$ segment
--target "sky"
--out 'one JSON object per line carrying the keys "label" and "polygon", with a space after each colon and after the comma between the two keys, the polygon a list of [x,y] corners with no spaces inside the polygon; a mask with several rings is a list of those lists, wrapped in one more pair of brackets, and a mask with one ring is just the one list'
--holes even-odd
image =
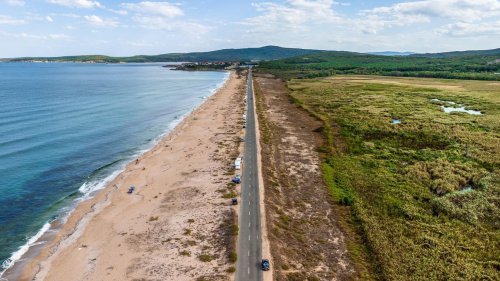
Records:
{"label": "sky", "polygon": [[0,0],[0,57],[81,55],[86,54],[99,54],[117,56],[126,56],[142,54],[150,55],[177,52],[206,51],[228,48],[258,47],[272,45],[286,47],[363,52],[384,51],[439,52],[446,51],[500,48],[500,0],[421,0],[415,1],[373,0],[369,1],[339,0],[180,0],[165,1],[101,0]]}

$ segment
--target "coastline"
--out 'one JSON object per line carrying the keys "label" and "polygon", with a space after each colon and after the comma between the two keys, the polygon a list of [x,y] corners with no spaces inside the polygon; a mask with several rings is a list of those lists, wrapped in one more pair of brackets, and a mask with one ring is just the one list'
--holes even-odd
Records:
{"label": "coastline", "polygon": [[[119,174],[108,182],[104,188],[98,191],[89,199],[79,203],[69,216],[63,225],[56,221],[52,223],[50,230],[44,233],[23,257],[22,263],[17,263],[6,271],[3,278],[7,280],[41,280],[52,274],[57,275],[59,265],[54,263],[59,261],[61,256],[68,252],[92,248],[87,245],[76,245],[81,237],[92,232],[94,225],[101,224],[98,217],[102,215],[103,210],[109,211],[129,204],[142,205],[136,209],[143,211],[148,208],[144,206],[145,195],[149,195],[153,190],[157,191],[162,190],[157,188],[158,184],[146,178],[158,171],[166,163],[159,163],[157,157],[168,153],[168,148],[177,145],[182,145],[177,139],[186,135],[186,130],[192,129],[201,114],[216,111],[222,103],[228,109],[232,109],[229,101],[230,91],[234,91],[237,87],[238,81],[235,72],[231,73],[220,88],[178,122],[172,130],[161,137],[152,148],[139,155],[136,160],[127,164]],[[124,195],[131,178],[137,187],[137,193],[130,196]],[[149,232],[149,227],[154,224],[153,221],[161,221],[156,215],[149,218],[157,218],[137,225],[139,229],[146,227]],[[181,159],[190,154],[189,149],[185,151],[177,151],[177,157]],[[212,123],[212,130],[217,130],[216,123]],[[188,159],[186,168],[198,163],[189,163]],[[162,192],[158,192],[153,198],[158,198]],[[234,109],[236,115],[238,109]],[[114,219],[120,219],[115,215]]]}

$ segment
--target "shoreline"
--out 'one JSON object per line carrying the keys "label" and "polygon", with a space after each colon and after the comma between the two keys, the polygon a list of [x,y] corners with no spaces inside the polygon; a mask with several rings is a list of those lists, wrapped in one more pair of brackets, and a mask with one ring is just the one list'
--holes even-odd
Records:
{"label": "shoreline", "polygon": [[[188,126],[204,108],[208,107],[208,103],[216,99],[219,94],[235,79],[235,72],[229,72],[228,76],[218,86],[203,102],[184,115],[174,127],[157,138],[152,146],[135,157],[127,164],[120,168],[118,173],[113,178],[109,179],[102,189],[90,192],[90,198],[77,203],[75,208],[70,213],[65,223],[61,223],[60,219],[51,222],[51,227],[22,255],[21,259],[6,270],[3,276],[0,280],[30,280],[44,269],[47,265],[48,260],[56,256],[56,252],[67,247],[76,242],[76,240],[86,229],[87,224],[100,214],[101,211],[111,204],[112,198],[118,189],[125,190],[123,185],[119,187],[117,183],[124,179],[124,174],[134,169],[138,162],[145,160],[157,151],[161,149],[165,142],[170,142],[183,132],[186,126]],[[134,159],[137,159],[134,164]]]}

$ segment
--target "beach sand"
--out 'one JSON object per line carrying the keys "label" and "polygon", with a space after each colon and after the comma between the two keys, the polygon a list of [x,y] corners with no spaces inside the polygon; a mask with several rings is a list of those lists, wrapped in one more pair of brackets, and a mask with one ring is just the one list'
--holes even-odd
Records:
{"label": "beach sand", "polygon": [[[52,240],[46,244],[40,252],[23,267],[20,280],[195,280],[203,276],[223,280],[233,280],[232,274],[225,272],[233,265],[227,260],[230,242],[227,234],[228,224],[234,224],[238,206],[231,206],[230,199],[222,197],[228,190],[227,185],[234,173],[231,163],[241,152],[240,138],[243,134],[241,123],[246,77],[232,73],[226,84],[183,121],[152,149],[130,163],[120,175],[92,198],[80,204],[57,232]],[[126,193],[131,185],[137,187],[132,195]]]}

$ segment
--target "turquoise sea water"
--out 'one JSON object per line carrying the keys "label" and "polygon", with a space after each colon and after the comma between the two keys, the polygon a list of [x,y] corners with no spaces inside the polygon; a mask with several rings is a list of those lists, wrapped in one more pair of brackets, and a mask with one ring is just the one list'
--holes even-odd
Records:
{"label": "turquoise sea water", "polygon": [[192,72],[172,71],[157,64],[83,64],[61,63],[38,64],[34,63],[0,63],[0,263],[5,268],[25,249],[29,239],[41,234],[41,229],[49,222],[94,190],[101,188],[105,179],[120,170],[126,163],[146,149],[150,148],[159,137],[169,130],[216,89],[229,74],[222,72]]}

